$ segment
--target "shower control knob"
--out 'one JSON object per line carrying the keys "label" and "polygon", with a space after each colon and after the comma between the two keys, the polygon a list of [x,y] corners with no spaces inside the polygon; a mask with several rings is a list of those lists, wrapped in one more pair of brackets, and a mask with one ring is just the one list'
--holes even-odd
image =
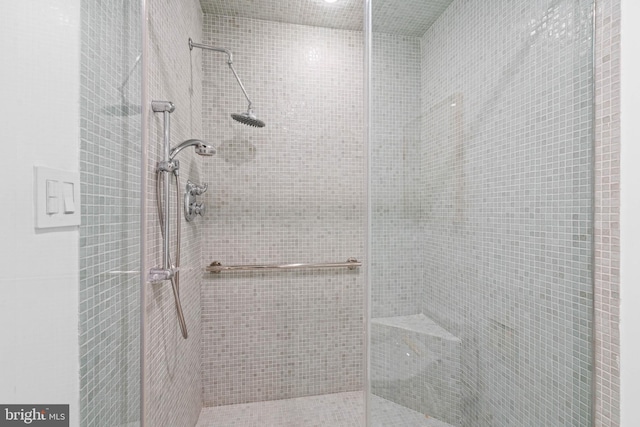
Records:
{"label": "shower control knob", "polygon": [[206,192],[208,188],[208,184],[204,184],[200,185],[195,184],[190,181],[187,181],[187,183],[185,191],[191,195],[199,196]]}
{"label": "shower control knob", "polygon": [[207,191],[208,185],[206,184],[198,185],[188,181],[185,188],[184,199],[184,213],[185,219],[189,222],[194,220],[197,215],[204,216],[206,209],[204,203],[196,201],[196,197],[201,195]]}
{"label": "shower control knob", "polygon": [[197,202],[192,205],[193,212],[195,215],[199,215],[204,216],[206,212],[206,206],[201,202]]}

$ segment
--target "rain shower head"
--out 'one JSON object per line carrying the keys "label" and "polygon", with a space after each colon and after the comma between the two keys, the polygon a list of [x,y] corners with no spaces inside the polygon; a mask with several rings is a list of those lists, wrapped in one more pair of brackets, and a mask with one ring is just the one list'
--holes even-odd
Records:
{"label": "rain shower head", "polygon": [[248,103],[247,112],[239,114],[231,114],[231,117],[235,120],[246,125],[256,127],[264,127],[265,123],[257,118],[253,113],[252,106],[252,102],[247,93],[246,90],[233,66],[233,56],[232,52],[226,49],[195,43],[189,37],[189,47],[191,51],[194,47],[202,49],[225,53],[228,57],[227,63],[242,91]]}
{"label": "rain shower head", "polygon": [[254,115],[252,110],[247,110],[249,111],[242,113],[238,114],[234,113],[230,116],[235,120],[241,123],[249,126],[258,127],[264,127],[265,123],[261,120],[260,120]]}
{"label": "rain shower head", "polygon": [[178,153],[184,149],[191,146],[195,146],[195,152],[200,155],[205,156],[212,156],[216,153],[216,149],[212,146],[207,144],[203,141],[196,139],[190,139],[183,142],[177,146],[171,149],[169,159],[173,160]]}

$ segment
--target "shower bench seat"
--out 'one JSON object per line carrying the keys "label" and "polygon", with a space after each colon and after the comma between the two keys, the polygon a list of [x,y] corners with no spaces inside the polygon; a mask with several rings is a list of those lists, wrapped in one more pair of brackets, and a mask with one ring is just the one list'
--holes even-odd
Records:
{"label": "shower bench seat", "polygon": [[371,389],[373,394],[442,421],[456,426],[460,425],[461,415],[461,373],[460,352],[461,340],[446,330],[424,314],[411,315],[371,319]]}

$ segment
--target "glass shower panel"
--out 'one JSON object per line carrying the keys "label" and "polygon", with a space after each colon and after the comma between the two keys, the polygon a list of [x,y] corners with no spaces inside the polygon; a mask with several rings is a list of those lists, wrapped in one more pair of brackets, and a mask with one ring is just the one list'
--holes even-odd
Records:
{"label": "glass shower panel", "polygon": [[81,64],[81,135],[80,160],[82,199],[82,224],[80,231],[80,413],[82,426],[136,426],[140,420],[140,270],[141,93],[141,17],[140,2],[108,1],[104,2],[82,1]]}
{"label": "glass shower panel", "polygon": [[593,67],[592,0],[470,2],[455,0],[416,2],[372,0],[370,99],[370,268],[370,426],[437,426],[590,425],[592,369],[592,211]]}

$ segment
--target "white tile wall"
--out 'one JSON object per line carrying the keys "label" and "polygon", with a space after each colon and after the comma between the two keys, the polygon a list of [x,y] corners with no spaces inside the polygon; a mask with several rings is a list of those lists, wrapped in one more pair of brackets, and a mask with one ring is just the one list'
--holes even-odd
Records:
{"label": "white tile wall", "polygon": [[277,22],[290,23],[309,26],[333,28],[346,30],[361,31],[363,27],[363,0],[343,0],[331,3],[320,0],[309,0],[305,1],[293,0],[261,0],[259,4],[249,0],[200,0],[205,14],[224,16],[255,19]]}
{"label": "white tile wall", "polygon": [[592,1],[528,2],[454,2],[422,38],[422,110],[424,114],[422,172],[425,196],[421,221],[424,228],[424,289],[422,310],[463,341],[463,425],[587,425],[591,424],[592,266],[592,111]]}
{"label": "white tile wall", "polygon": [[413,37],[374,33],[373,40],[372,101],[373,119],[371,125],[372,163],[371,190],[372,232],[371,241],[372,311],[370,315],[374,318],[416,314],[420,313],[421,275],[422,270],[419,215],[420,209],[420,184],[419,175],[421,143],[420,138],[421,108],[420,39]]}
{"label": "white tile wall", "polygon": [[[404,230],[414,223],[418,242],[411,243],[421,258],[416,264],[410,254],[405,259],[402,279],[372,274],[373,316],[394,315],[393,289],[402,288],[405,296],[417,288],[423,302],[414,311],[425,313],[462,340],[463,425],[586,425],[590,423],[592,255],[592,145],[591,1],[544,2],[485,2],[481,5],[456,0],[421,38],[421,106],[414,115],[422,123],[421,146],[414,151],[420,158],[418,166],[405,159],[386,166],[393,149],[374,144],[373,194],[415,194],[407,200],[419,200],[417,208],[401,210],[399,201],[390,204],[388,220],[374,208],[372,269],[408,246],[394,229],[386,240],[381,237],[387,223]],[[400,110],[395,96],[412,81],[413,65],[401,72],[383,64],[410,64],[413,56],[399,49],[388,49],[379,35],[374,41],[374,111],[374,141],[387,132],[396,150],[402,145],[405,126],[388,127],[380,124]],[[388,172],[389,179],[377,179],[376,171]],[[416,97],[405,96],[407,105]]]}
{"label": "white tile wall", "polygon": [[[205,15],[204,43],[229,49],[234,53],[234,65],[254,103],[257,116],[267,123],[260,129],[246,127],[230,119],[229,113],[245,111],[246,102],[221,53],[204,52],[203,114],[205,138],[219,146],[219,155],[204,164],[204,175],[212,187],[205,197],[208,204],[203,263],[219,260],[225,264],[246,264],[343,261],[364,256],[364,172],[362,54],[362,33]],[[203,289],[203,385],[205,405],[229,404],[355,390],[362,388],[362,309],[364,280],[362,271],[325,270],[319,271],[230,274],[205,278]]]}

